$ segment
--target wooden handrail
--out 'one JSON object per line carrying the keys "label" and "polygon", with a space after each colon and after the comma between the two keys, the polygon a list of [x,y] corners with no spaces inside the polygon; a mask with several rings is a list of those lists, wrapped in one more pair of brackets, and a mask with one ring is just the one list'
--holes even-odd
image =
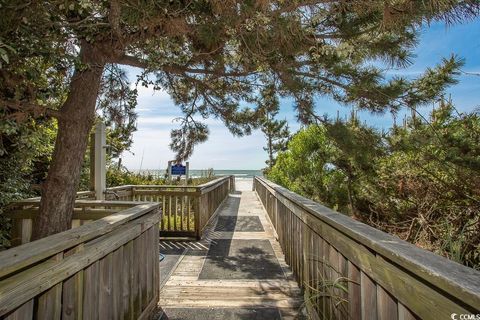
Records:
{"label": "wooden handrail", "polygon": [[0,278],[25,266],[42,260],[47,257],[68,249],[77,245],[80,243],[88,241],[109,232],[118,226],[154,210],[158,210],[159,205],[155,203],[142,204],[111,215],[82,226],[59,233],[53,235],[36,241],[30,242],[8,250],[0,252]]}
{"label": "wooden handrail", "polygon": [[[433,293],[429,299],[440,305],[431,314],[433,320],[435,314],[449,315],[447,306],[457,308],[450,311],[478,312],[480,308],[480,272],[415,246],[407,242],[330,209],[322,205],[297,194],[261,177],[255,177],[254,182],[257,192],[272,219],[276,222],[276,229],[283,228],[282,221],[284,214],[290,214],[303,223],[302,230],[307,230],[310,237],[314,238],[311,233],[314,233],[353,263],[385,289],[391,289],[388,293],[395,297],[422,318],[428,315],[428,306],[410,305],[408,303],[423,303],[413,296],[409,297],[400,287],[406,284],[398,283],[392,278],[386,278],[391,270],[397,270],[393,276],[404,281],[415,278],[419,285],[425,286],[424,291]],[[297,270],[300,279],[305,276],[305,270]],[[283,246],[288,246],[291,239],[285,238]],[[378,266],[384,266],[384,271],[377,271]],[[369,264],[379,262],[377,267]],[[435,288],[434,292],[427,288]],[[409,293],[415,296],[415,291]],[[263,186],[264,191],[260,190]]]}
{"label": "wooden handrail", "polygon": [[223,176],[207,182],[199,185],[196,187],[203,188],[208,187],[213,185],[230,178],[234,176],[230,175],[227,175],[229,176]]}
{"label": "wooden handrail", "polygon": [[[105,192],[126,191],[130,191],[134,188],[141,189],[147,189],[151,188],[156,189],[180,189],[184,191],[189,191],[194,192],[200,189],[205,188],[217,184],[222,181],[226,179],[230,179],[234,176],[224,176],[200,185],[196,186],[191,186],[169,185],[125,185],[107,188]],[[20,204],[35,203],[40,201],[40,197],[33,197],[13,202],[16,204]],[[95,192],[93,191],[81,191],[77,192],[77,199],[88,196],[95,197]]]}
{"label": "wooden handrail", "polygon": [[[77,226],[87,221],[101,218],[121,209],[131,207],[143,203],[154,202],[159,203],[163,214],[160,231],[163,237],[201,237],[202,230],[217,208],[226,197],[230,191],[234,190],[234,176],[225,176],[198,186],[128,185],[109,188],[105,191],[108,200],[86,200],[80,199],[76,200],[73,215],[73,225]],[[13,202],[8,208],[7,215],[15,220],[12,237],[12,245],[18,245],[29,241],[35,216],[39,206],[40,198],[32,198]],[[214,197],[204,197],[212,192],[219,193]],[[82,196],[89,195],[91,191],[77,193]],[[96,208],[106,208],[102,211],[97,211]]]}
{"label": "wooden handrail", "polygon": [[154,188],[167,189],[194,189],[198,187],[199,186],[194,186],[176,185],[131,185],[128,187],[133,188],[151,188],[156,189]]}
{"label": "wooden handrail", "polygon": [[155,203],[143,203],[81,226],[42,239],[27,243],[0,253],[0,318],[27,319],[73,318],[78,319],[96,317],[114,319],[126,318],[145,319],[150,316],[158,301],[159,291],[159,245],[158,241],[159,205]]}
{"label": "wooden handrail", "polygon": [[200,185],[196,187],[199,188],[202,194],[204,194],[219,186],[227,180],[235,179],[234,178],[234,176],[224,176]]}
{"label": "wooden handrail", "polygon": [[[94,198],[95,198],[95,192],[93,191],[79,191],[78,193],[77,191],[76,198],[79,199],[83,199],[87,197]],[[35,197],[33,197],[21,200],[22,201],[40,201],[41,197],[39,196]]]}
{"label": "wooden handrail", "polygon": [[[149,202],[137,201],[123,201],[101,200],[76,200],[74,206],[75,208],[84,207],[130,207]],[[39,207],[40,199],[32,198],[31,199],[19,200],[11,203],[7,206],[10,208],[20,207],[22,206]]]}
{"label": "wooden handrail", "polygon": [[207,183],[198,186],[200,189],[200,195],[195,204],[196,209],[195,211],[199,213],[196,217],[196,234],[197,240],[201,238],[205,228],[214,216],[217,210],[223,202],[228,196],[230,192],[234,190],[235,177],[231,175],[216,179]]}

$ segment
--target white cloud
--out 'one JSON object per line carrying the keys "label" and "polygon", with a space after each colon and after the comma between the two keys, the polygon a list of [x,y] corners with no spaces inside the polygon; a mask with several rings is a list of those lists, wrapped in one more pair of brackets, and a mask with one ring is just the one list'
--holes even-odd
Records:
{"label": "white cloud", "polygon": [[154,124],[159,125],[166,124],[171,125],[175,123],[174,120],[175,117],[169,116],[153,116],[155,117],[141,116],[141,114],[138,118],[137,122],[138,126],[140,126],[146,124]]}
{"label": "white cloud", "polygon": [[[224,126],[211,127],[211,133],[208,141],[197,146],[193,156],[189,161],[192,169],[203,169],[212,167],[218,169],[258,169],[263,167],[266,155],[262,148],[264,143],[264,138],[260,132],[255,132],[250,136],[240,138],[232,136]],[[135,132],[133,138],[134,142],[131,152],[123,155],[123,162],[127,168],[132,170],[139,169],[141,163],[143,169],[164,169],[168,161],[174,158],[174,153],[169,149],[170,137],[170,129],[165,128],[161,129],[141,129]]]}

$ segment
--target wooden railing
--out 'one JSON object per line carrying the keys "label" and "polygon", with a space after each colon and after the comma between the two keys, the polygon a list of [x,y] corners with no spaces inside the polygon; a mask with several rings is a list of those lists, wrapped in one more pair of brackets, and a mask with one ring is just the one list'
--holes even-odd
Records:
{"label": "wooden railing", "polygon": [[363,319],[368,320],[383,319],[387,320],[406,319],[451,319],[452,314],[463,315],[480,314],[480,272],[466,267],[406,242],[341,214],[279,186],[263,178],[255,177],[254,187],[266,210],[276,231],[287,262],[291,267],[296,278],[306,293],[308,307],[315,310],[315,314],[325,319]]}
{"label": "wooden railing", "polygon": [[[94,198],[94,192],[88,191],[78,192],[73,216],[72,227],[76,227],[119,211],[127,207],[131,207],[143,202],[154,202],[158,203],[162,212],[162,218],[160,222],[160,237],[185,237],[200,238],[207,223],[221,203],[235,187],[234,176],[226,176],[201,185],[188,187],[184,186],[136,185],[130,185],[108,188],[106,192],[106,201],[83,200]],[[30,241],[32,230],[33,220],[38,212],[40,197],[13,202],[6,211],[5,215],[12,218],[13,224],[11,238],[11,246],[16,246]]]}
{"label": "wooden railing", "polygon": [[200,239],[206,226],[223,201],[228,197],[229,193],[235,191],[235,180],[234,176],[227,176],[199,186],[199,195],[195,202],[194,208],[198,213],[195,218],[197,240]]}
{"label": "wooden railing", "polygon": [[106,195],[107,199],[113,201],[117,200],[124,201],[146,201],[159,203],[162,211],[162,218],[160,227],[161,237],[193,237],[200,238],[206,224],[223,200],[228,196],[229,192],[234,190],[234,176],[226,176],[198,186],[186,186],[134,185],[121,186],[107,189]]}
{"label": "wooden railing", "polygon": [[147,201],[160,203],[159,204],[163,214],[160,225],[161,237],[167,237],[175,236],[196,237],[195,224],[196,207],[195,204],[199,196],[200,192],[196,187],[174,186],[146,185],[130,185],[117,187],[107,189],[106,198],[112,201]]}
{"label": "wooden railing", "polygon": [[[34,219],[38,213],[40,198],[34,198],[15,202],[11,204],[4,214],[12,219],[11,241],[11,245],[14,246],[30,242],[33,224]],[[107,201],[85,200],[76,200],[73,215],[72,228],[77,227],[84,224],[107,216],[127,208],[140,204],[132,201],[127,202],[123,201]]]}
{"label": "wooden railing", "polygon": [[[0,319],[146,319],[156,307],[159,295],[159,257],[158,226],[160,218],[158,204],[146,203],[125,209],[92,222],[45,238],[27,243],[0,253]],[[98,210],[89,214],[94,214],[90,218],[99,217]],[[89,204],[88,208],[98,209],[97,205]],[[121,207],[119,202],[114,206]]]}

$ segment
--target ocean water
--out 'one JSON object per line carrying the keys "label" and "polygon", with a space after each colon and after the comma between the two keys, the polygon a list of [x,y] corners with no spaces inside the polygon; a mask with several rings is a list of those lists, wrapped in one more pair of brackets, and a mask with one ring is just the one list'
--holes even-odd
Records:
{"label": "ocean water", "polygon": [[[260,170],[217,170],[213,170],[215,176],[220,176],[234,175],[237,179],[248,178],[252,178],[255,176],[263,176],[263,172]],[[190,176],[194,178],[197,177],[208,176],[208,169],[190,169]],[[146,169],[139,172],[143,174],[161,177],[165,176],[166,170],[152,170]]]}
{"label": "ocean water", "polygon": [[[217,176],[222,176],[233,175],[237,178],[252,178],[255,176],[263,176],[263,172],[260,170],[214,170],[214,174]],[[192,170],[192,175],[194,175],[193,171],[197,171],[196,170]]]}

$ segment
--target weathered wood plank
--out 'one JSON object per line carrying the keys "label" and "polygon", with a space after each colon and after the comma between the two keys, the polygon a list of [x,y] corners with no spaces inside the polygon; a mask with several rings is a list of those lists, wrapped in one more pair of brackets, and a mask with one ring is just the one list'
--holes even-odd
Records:
{"label": "weathered wood plank", "polygon": [[185,229],[184,225],[185,213],[185,196],[181,196],[180,216],[180,230],[184,230]]}
{"label": "weathered wood plank", "polygon": [[99,264],[100,279],[99,280],[99,309],[98,311],[100,319],[113,319],[112,309],[114,301],[112,291],[113,280],[112,273],[113,267],[112,263],[113,255],[114,254],[110,253],[102,259],[100,259]]}
{"label": "weathered wood plank", "polygon": [[[172,230],[172,196],[169,195],[168,198],[168,210],[166,216],[167,214],[167,223],[168,227],[167,228],[168,230]],[[165,212],[164,213],[165,215]]]}
{"label": "weathered wood plank", "polygon": [[[480,277],[478,271],[463,266],[427,251],[418,248],[413,245],[343,215],[281,187],[262,178],[256,177],[255,181],[260,184],[299,216],[306,224],[310,224],[306,217],[318,219],[365,246],[382,256],[392,261],[414,274],[419,278],[458,298],[459,303],[469,305],[471,310],[477,310],[480,303]],[[443,304],[438,301],[438,305]]]}
{"label": "weathered wood plank", "polygon": [[402,304],[400,303],[398,303],[398,319],[401,320],[418,320],[419,318],[414,315],[409,309]]}
{"label": "weathered wood plank", "polygon": [[161,229],[164,230],[166,229],[166,222],[165,224],[166,219],[168,219],[167,215],[165,214],[166,212],[166,198],[164,194],[162,197],[162,205],[161,203],[162,211],[163,215],[161,221]]}
{"label": "weathered wood plank", "polygon": [[147,275],[148,271],[144,270],[147,263],[147,242],[146,240],[148,231],[145,231],[139,236],[140,240],[140,251],[136,253],[139,257],[140,266],[139,269],[139,283],[141,300],[140,305],[140,310],[144,310],[149,303],[147,295]]}
{"label": "weathered wood plank", "polygon": [[329,254],[327,262],[329,265],[329,282],[326,287],[329,288],[329,292],[332,297],[330,300],[330,304],[331,312],[332,316],[336,319],[340,318],[340,313],[338,301],[340,299],[336,298],[340,295],[340,291],[337,287],[337,284],[341,276],[339,273],[339,253],[334,247],[330,245],[329,250]]}
{"label": "weathered wood plank", "polygon": [[99,283],[99,262],[97,261],[91,265],[86,268],[84,272],[84,279],[83,312],[83,316],[87,319],[91,319],[93,320],[98,319]]}
{"label": "weathered wood plank", "polygon": [[138,318],[138,320],[146,320],[151,318],[153,312],[157,305],[157,301],[153,300],[145,307],[145,308],[142,312]]}
{"label": "weathered wood plank", "polygon": [[338,255],[339,260],[338,261],[338,270],[340,278],[339,282],[338,291],[339,300],[337,304],[337,308],[339,319],[348,319],[349,311],[348,288],[349,284],[348,271],[348,261],[340,252]]}
{"label": "weathered wood plank", "polygon": [[34,299],[31,299],[22,305],[14,311],[7,316],[6,316],[5,320],[29,320],[34,318]]}
{"label": "weathered wood plank", "polygon": [[128,278],[128,272],[123,273],[124,249],[125,245],[118,248],[118,249],[113,252],[112,261],[112,292],[113,296],[112,315],[113,319],[121,319],[123,316],[123,278]]}
{"label": "weathered wood plank", "polygon": [[154,274],[153,265],[154,250],[155,232],[158,238],[158,230],[155,230],[155,225],[146,231],[146,265],[146,292],[147,300],[150,301],[153,299],[153,278]]}
{"label": "weathered wood plank", "polygon": [[73,219],[72,222],[72,228],[75,228],[81,226],[81,220],[79,219]]}
{"label": "weathered wood plank", "polygon": [[127,242],[124,247],[124,257],[122,267],[122,278],[123,306],[123,320],[133,320],[134,296],[133,287],[134,277],[133,266],[134,262],[133,241]]}
{"label": "weathered wood plank", "polygon": [[[82,208],[75,208],[71,219],[86,220],[93,220],[98,219],[117,213],[122,210],[124,210],[124,207],[118,207],[118,209],[88,209]],[[31,232],[31,219],[34,219],[38,214],[38,208],[34,209],[23,209],[13,210],[9,211],[6,215],[14,219],[23,219],[28,224],[25,229],[25,234],[30,236]],[[25,243],[30,242],[30,237],[27,242],[26,240]]]}
{"label": "weathered wood plank", "polygon": [[149,212],[158,208],[158,204],[144,204],[133,208],[129,208],[123,211],[74,229],[63,232],[1,252],[0,253],[0,278],[8,274],[54,255],[67,249],[110,232],[120,225],[121,225],[144,215]]}
{"label": "weathered wood plank", "polygon": [[187,230],[190,231],[194,230],[191,225],[191,221],[193,217],[192,214],[192,208],[193,204],[192,203],[192,198],[191,196],[187,196],[187,211],[186,209],[187,217]]}
{"label": "weathered wood plank", "polygon": [[186,194],[191,195],[189,194],[196,195],[201,193],[198,191],[183,191],[159,190],[135,190],[134,194],[137,196],[159,196],[163,195],[174,196],[185,196]]}
{"label": "weathered wood plank", "polygon": [[[83,305],[84,283],[84,271],[80,270],[71,277],[63,281],[62,302],[62,319],[83,319]],[[83,251],[84,247],[82,244],[65,253],[65,258],[72,254]]]}
{"label": "weathered wood plank", "polygon": [[[139,316],[145,318],[157,301],[158,293],[154,295],[154,278],[158,276],[158,227],[159,221],[158,204],[133,204],[137,207],[127,209],[117,214],[110,215],[96,222],[73,229],[0,253],[0,318],[18,319],[23,318],[34,319],[120,319],[135,319]],[[135,272],[139,275],[140,289],[136,297],[132,296],[130,272],[134,253],[132,249],[124,259],[124,244],[133,249],[133,239],[142,239],[140,250],[140,261]],[[85,213],[106,215],[116,206],[102,203],[103,209],[90,209],[88,204],[79,209],[78,213],[83,218],[94,218]],[[130,297],[133,304],[138,303],[138,315],[134,318],[130,310]],[[23,228],[24,236],[30,236],[31,229]],[[127,294],[127,307],[123,306],[125,298]],[[153,196],[144,196],[151,200]]]}
{"label": "weathered wood plank", "polygon": [[398,320],[398,312],[397,301],[384,289],[380,286],[377,286],[377,300],[378,320]]}
{"label": "weathered wood plank", "polygon": [[133,240],[133,246],[134,258],[132,262],[132,269],[133,279],[132,283],[133,313],[133,319],[137,319],[141,312],[141,291],[140,293],[141,288],[139,283],[140,281],[140,272],[141,270],[139,258],[137,254],[141,249],[140,238],[139,236]]}
{"label": "weathered wood plank", "polygon": [[33,221],[32,219],[22,219],[21,239],[21,243],[24,244],[30,242],[31,237],[32,233],[32,229]]}
{"label": "weathered wood plank", "polygon": [[[61,319],[62,309],[61,300],[62,302],[62,283],[58,283],[52,287],[39,295],[37,302],[37,309],[36,318],[40,320],[54,320]],[[56,261],[61,261],[63,258],[63,253],[60,253],[51,258],[51,260]]]}
{"label": "weathered wood plank", "polygon": [[[415,305],[416,311],[421,313],[427,316],[432,312],[428,310],[435,310],[439,317],[444,316],[449,316],[452,309],[462,311],[461,307],[456,306],[454,302],[450,301],[448,297],[439,297],[438,293],[433,290],[429,293],[425,292],[420,296],[429,298],[419,303],[417,299],[409,293],[413,290],[419,290],[419,289],[407,289],[402,285],[395,285],[394,283],[402,282],[411,287],[418,285],[421,290],[428,290],[421,281],[416,280],[404,272],[395,267],[384,260],[380,261],[380,257],[375,257],[368,249],[364,248],[358,243],[352,240],[348,241],[342,240],[349,238],[326,224],[315,222],[315,220],[308,221],[309,226],[314,226],[318,224],[317,231],[330,239],[341,252],[354,262],[362,267],[375,281],[379,281],[382,285],[387,287],[390,292],[394,292],[396,297],[403,301],[407,301],[408,305]],[[442,302],[434,303],[435,299],[431,299],[432,296],[438,297]],[[398,280],[391,281],[392,278]],[[401,279],[405,277],[410,279]],[[435,306],[440,304],[440,307]]]}
{"label": "weathered wood plank", "polygon": [[[140,202],[126,201],[97,200],[75,200],[75,209],[79,210],[80,208],[87,207],[91,208],[108,206],[115,207],[122,207],[127,208],[134,207],[143,203]],[[29,199],[16,201],[9,205],[12,210],[16,210],[15,208],[26,206],[30,208],[38,208],[40,203],[39,197],[34,199]]]}
{"label": "weathered wood plank", "polygon": [[361,272],[361,312],[363,320],[377,320],[377,302],[376,285],[374,281],[368,277],[365,273]]}
{"label": "weathered wood plank", "polygon": [[361,320],[361,286],[360,288],[361,278],[360,269],[356,266],[350,261],[348,261],[348,297],[349,315],[350,319],[355,320]]}
{"label": "weathered wood plank", "polygon": [[[154,245],[153,266],[153,270],[154,274],[153,281],[153,292],[154,298],[157,302],[158,301],[160,292],[160,273],[159,256],[160,252],[159,237],[158,231],[154,231],[153,230],[154,236]],[[153,226],[158,230],[159,226],[159,225]]]}
{"label": "weathered wood plank", "polygon": [[178,229],[177,225],[178,215],[178,197],[176,196],[173,197],[174,201],[173,216],[174,223],[173,224],[173,228],[176,232]]}
{"label": "weathered wood plank", "polygon": [[[442,295],[440,291],[432,288],[416,277],[391,263],[380,256],[375,254],[363,245],[332,227],[325,223],[316,219],[308,219],[310,227],[329,241],[335,244],[336,249],[356,265],[375,282],[378,283],[397,299],[407,305],[417,314],[421,317],[427,317],[433,314],[437,317],[443,317],[450,316],[451,312],[462,313],[470,312],[464,308],[463,304],[453,301],[449,295]],[[411,292],[417,292],[419,297],[412,295]]]}
{"label": "weathered wood plank", "polygon": [[59,261],[55,261],[49,260],[14,275],[0,282],[0,316],[17,307],[23,303],[55,285],[87,266],[93,261],[100,259],[106,255],[143,232],[144,228],[153,225],[158,222],[158,214],[155,212],[146,215],[128,224],[122,226],[98,239],[91,244],[87,244],[82,252],[76,253]]}

